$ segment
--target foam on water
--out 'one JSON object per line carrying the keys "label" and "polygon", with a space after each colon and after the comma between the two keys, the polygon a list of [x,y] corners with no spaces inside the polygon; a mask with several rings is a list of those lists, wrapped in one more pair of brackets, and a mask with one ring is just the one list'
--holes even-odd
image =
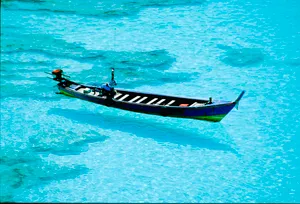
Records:
{"label": "foam on water", "polygon": [[[300,49],[299,0],[261,2],[257,0],[231,1],[224,2],[219,0],[199,1],[182,0],[174,1],[149,0],[145,1],[92,1],[50,1],[10,0],[1,2],[1,201],[32,202],[300,202],[299,191],[299,132],[300,102],[299,69]],[[203,98],[234,100],[242,89],[247,91],[240,103],[239,111],[234,110],[220,123],[213,123],[140,114],[105,107],[56,94],[55,83],[47,79],[44,73],[58,67],[63,68],[74,80],[92,84],[97,84],[107,81],[110,76],[110,67],[115,67],[118,86],[143,91]]]}

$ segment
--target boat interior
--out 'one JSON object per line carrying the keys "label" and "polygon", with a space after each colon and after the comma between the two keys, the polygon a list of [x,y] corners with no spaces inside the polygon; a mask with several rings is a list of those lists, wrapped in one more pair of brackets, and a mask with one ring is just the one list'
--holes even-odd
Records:
{"label": "boat interior", "polygon": [[[131,103],[137,104],[152,105],[164,106],[197,107],[204,106],[208,104],[211,104],[213,102],[210,100],[205,100],[186,98],[173,96],[159,95],[158,94],[142,93],[133,91],[129,91],[125,90],[115,89],[116,93],[113,98],[115,101]],[[84,94],[105,99],[106,97],[107,96],[103,96],[101,92],[96,87],[88,86],[77,84],[72,84],[68,87],[74,91]]]}

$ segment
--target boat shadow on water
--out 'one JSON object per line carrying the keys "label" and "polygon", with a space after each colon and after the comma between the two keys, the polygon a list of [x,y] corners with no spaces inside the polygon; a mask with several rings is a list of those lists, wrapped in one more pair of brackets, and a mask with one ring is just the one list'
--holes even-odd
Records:
{"label": "boat shadow on water", "polygon": [[[65,117],[69,119],[77,121],[81,123],[85,123],[105,129],[116,130],[135,134],[136,136],[146,138],[150,138],[156,141],[161,144],[172,143],[181,146],[189,146],[193,149],[205,148],[211,150],[228,151],[237,154],[239,153],[235,149],[231,147],[232,145],[223,143],[217,139],[208,138],[205,134],[194,133],[194,130],[189,131],[174,127],[168,127],[167,125],[156,122],[149,120],[140,120],[136,118],[124,116],[115,116],[108,113],[96,113],[88,111],[69,109],[52,108],[48,112],[49,114],[53,114]],[[223,127],[222,128],[220,124],[221,129],[227,134]]]}

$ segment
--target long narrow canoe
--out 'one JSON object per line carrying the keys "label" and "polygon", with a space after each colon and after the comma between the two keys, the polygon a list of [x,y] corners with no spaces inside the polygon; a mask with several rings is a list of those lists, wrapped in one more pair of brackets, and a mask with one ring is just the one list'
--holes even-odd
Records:
{"label": "long narrow canoe", "polygon": [[99,91],[99,87],[81,84],[77,83],[66,78],[53,78],[60,83],[57,84],[61,94],[68,96],[77,98],[105,106],[136,112],[170,117],[185,118],[210,121],[213,122],[219,122],[239,103],[245,92],[243,90],[235,101],[231,101],[209,100],[193,98],[166,95],[134,91],[122,89],[115,89],[116,93],[113,97],[103,96]]}

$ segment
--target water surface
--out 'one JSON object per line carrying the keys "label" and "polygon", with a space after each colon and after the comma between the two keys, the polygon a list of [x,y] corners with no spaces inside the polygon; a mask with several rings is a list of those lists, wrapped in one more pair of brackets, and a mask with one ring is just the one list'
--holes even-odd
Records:
{"label": "water surface", "polygon": [[[256,0],[230,1],[208,0],[181,0],[169,1],[155,0],[131,1],[127,0],[109,1],[73,1],[63,2],[55,0],[6,0],[1,3],[1,201],[28,202],[300,202],[299,190],[299,124],[300,108],[299,104],[300,50],[300,2],[296,0],[260,1]],[[61,68],[76,81],[98,84],[109,80],[111,66],[116,67],[116,79],[120,88],[127,88],[150,92],[173,94],[192,97],[234,100],[242,90],[247,90],[238,110],[234,110],[220,123],[170,118],[133,113],[105,107],[56,94],[55,82],[47,79],[44,71]]]}

